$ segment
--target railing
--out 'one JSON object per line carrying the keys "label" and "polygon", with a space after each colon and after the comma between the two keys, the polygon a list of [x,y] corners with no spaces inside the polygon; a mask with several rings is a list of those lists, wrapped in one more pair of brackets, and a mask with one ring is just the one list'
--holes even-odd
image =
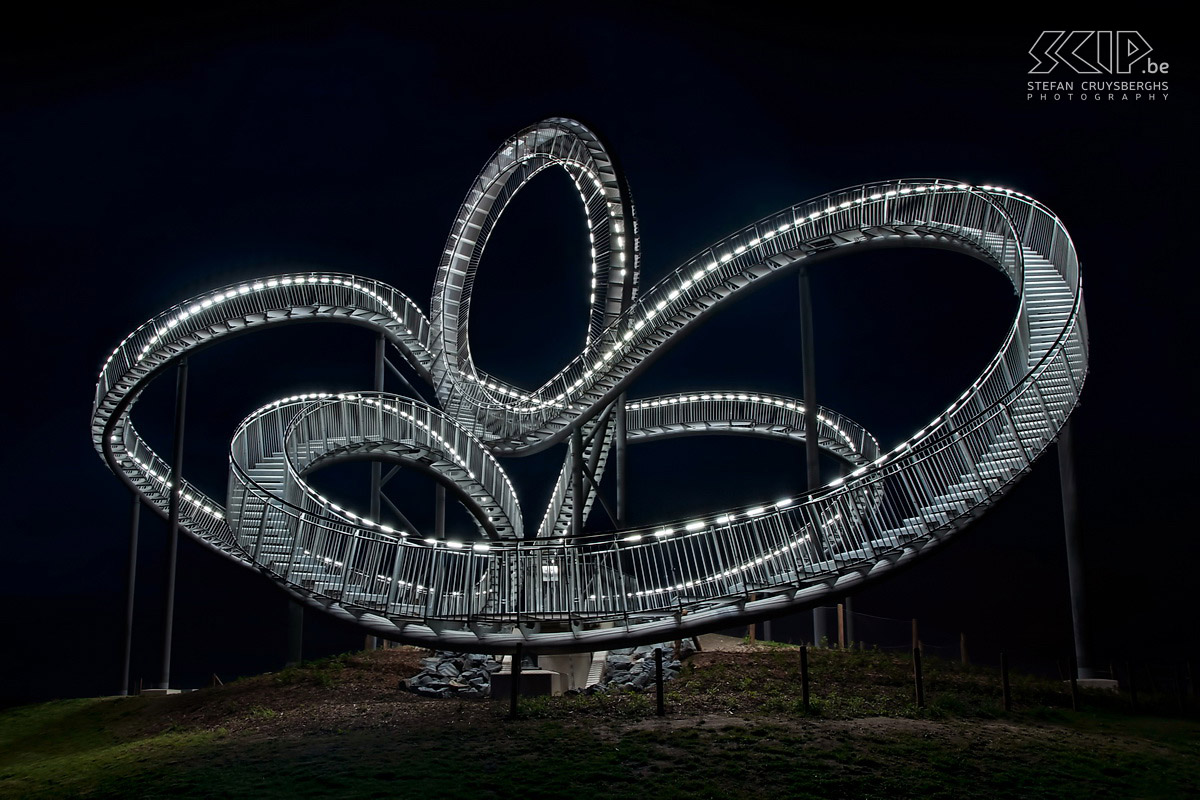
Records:
{"label": "railing", "polygon": [[[402,398],[373,393],[289,397],[248,417],[233,441],[227,512],[184,482],[181,521],[186,529],[223,552],[266,569],[303,595],[371,615],[374,628],[426,641],[469,635],[498,647],[535,634],[569,648],[667,625],[680,630],[707,624],[718,615],[803,601],[907,560],[968,523],[1023,474],[1055,437],[1077,401],[1087,368],[1086,326],[1075,250],[1060,220],[1037,202],[1014,191],[941,181],[904,180],[854,187],[791,207],[727,237],[679,267],[621,315],[604,306],[611,323],[593,336],[581,354],[541,389],[527,394],[470,370],[457,374],[423,314],[399,292],[375,281],[323,272],[298,273],[231,286],[176,306],[131,333],[106,362],[97,386],[92,437],[112,468],[162,514],[169,504],[168,468],[129,424],[129,407],[146,383],[171,362],[212,341],[264,325],[328,317],[382,330],[426,378],[440,375],[445,414]],[[441,542],[369,521],[320,497],[305,481],[305,473],[329,460],[383,452],[404,461],[406,449],[433,456],[432,469],[453,485],[487,534],[518,536],[523,525],[516,496],[492,453],[543,449],[600,412],[672,339],[763,276],[843,247],[899,245],[910,242],[966,250],[1003,271],[1023,295],[1020,310],[999,352],[961,396],[910,440],[884,454],[860,425],[822,408],[817,441],[857,465],[849,475],[813,492],[662,524],[575,538]],[[671,435],[716,418],[801,430],[803,402],[751,393],[698,393],[630,402],[631,435]],[[474,192],[463,207],[495,221],[506,199],[487,207]],[[570,635],[537,631],[538,624],[569,624]],[[617,181],[606,174],[600,192],[610,199]],[[284,466],[278,481],[265,479],[268,464]],[[442,303],[469,303],[469,280],[457,298]],[[555,156],[585,164],[580,152]]]}
{"label": "railing", "polygon": [[[874,184],[836,192],[799,204],[732,234],[681,265],[647,292],[542,388],[526,393],[493,390],[494,379],[476,369],[461,377],[447,401],[462,412],[459,423],[482,418],[488,420],[485,440],[499,452],[540,449],[564,439],[573,419],[614,398],[639,372],[648,355],[717,306],[710,293],[723,289],[729,292],[824,249],[826,240],[843,233],[907,224],[934,233],[945,233],[971,245],[996,264],[1020,287],[1021,255],[1006,207],[996,198],[1025,202],[1016,192],[991,192],[948,181],[905,180]],[[829,249],[849,242],[829,241]]]}

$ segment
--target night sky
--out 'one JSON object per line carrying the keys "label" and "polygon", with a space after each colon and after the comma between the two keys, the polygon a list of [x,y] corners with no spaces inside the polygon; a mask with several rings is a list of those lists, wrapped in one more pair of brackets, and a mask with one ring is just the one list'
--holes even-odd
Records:
{"label": "night sky", "polygon": [[[1135,24],[1170,70],[1167,100],[1026,100],[1037,23],[988,33],[979,26],[857,20],[822,26],[771,12],[712,15],[687,8],[614,15],[531,8],[448,14],[348,3],[322,9],[296,4],[165,17],[28,18],[5,33],[0,153],[8,422],[0,616],[5,651],[0,697],[17,700],[106,693],[117,688],[130,494],[92,449],[88,425],[97,372],[113,346],[145,319],[205,289],[302,266],[378,277],[428,308],[437,261],[456,210],[478,170],[508,135],[546,116],[574,116],[601,134],[624,169],[641,222],[643,290],[707,244],[778,209],[843,186],[896,177],[941,177],[1016,188],[1043,201],[1063,218],[1080,254],[1091,338],[1091,371],[1074,421],[1092,635],[1099,665],[1149,646],[1162,658],[1198,651],[1194,574],[1200,561],[1193,512],[1195,318],[1191,194],[1197,184],[1194,50],[1165,16]],[[925,425],[972,381],[1001,343],[1017,306],[1009,284],[981,263],[942,251],[851,254],[822,264],[813,272],[819,402],[861,421],[888,449]],[[1067,654],[1070,626],[1057,459],[1053,449],[1001,504],[951,545],[856,595],[856,611],[897,619],[920,618],[931,642],[949,643],[965,630],[980,661],[1006,647],[1035,667]],[[588,276],[585,220],[566,174],[551,170],[522,191],[499,226],[480,265],[471,316],[472,349],[481,368],[531,389],[577,353],[585,333]],[[240,418],[263,403],[295,392],[370,388],[373,336],[351,326],[323,325],[271,331],[213,347],[192,358],[184,474],[222,500],[229,437]],[[286,599],[264,580],[184,538],[180,548],[174,676],[181,687],[279,667],[285,654]],[[632,386],[631,398],[678,390],[739,389],[802,395],[797,290],[794,275],[749,295],[677,345]],[[782,496],[804,486],[804,451],[788,445],[716,437],[631,447],[632,522],[644,523]],[[166,524],[143,513],[133,676],[156,676]],[[537,523],[564,447],[504,463],[518,485],[527,522]],[[173,382],[164,378],[143,393],[134,421],[159,454],[169,454]],[[362,646],[359,632],[308,614],[307,657]],[[432,483],[407,476],[390,496],[419,525],[432,518]],[[315,480],[348,502],[365,504],[365,471],[349,466]],[[778,636],[808,637],[808,612],[776,624]],[[608,527],[598,509],[587,528]]]}

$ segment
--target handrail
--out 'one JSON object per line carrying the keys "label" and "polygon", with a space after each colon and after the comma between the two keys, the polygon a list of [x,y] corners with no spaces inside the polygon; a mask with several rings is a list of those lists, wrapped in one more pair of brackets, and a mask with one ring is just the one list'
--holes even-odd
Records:
{"label": "handrail", "polygon": [[[623,228],[633,213],[602,147],[576,122],[552,120],[518,134],[528,151],[492,157],[460,212],[452,241],[473,223],[485,234],[451,253],[439,273],[432,321],[401,293],[377,281],[321,271],[304,271],[226,287],[174,306],[133,331],[106,361],[97,385],[92,428],[97,448],[116,473],[165,515],[168,467],[140,438],[129,421],[129,407],[148,381],[191,350],[265,326],[324,318],[378,329],[438,391],[443,413],[403,398],[372,393],[291,397],[245,418],[232,446],[228,513],[184,482],[184,529],[234,558],[266,570],[307,600],[388,636],[496,650],[534,639],[543,649],[586,649],[602,642],[718,626],[736,617],[794,606],[885,572],[937,544],[993,504],[1051,443],[1075,405],[1087,371],[1087,337],[1078,259],[1062,221],[1036,200],[1013,190],[928,179],[887,181],[839,190],[777,212],[718,241],[684,263],[622,311],[609,295],[594,300],[588,339],[581,353],[540,388],[527,394],[473,368],[464,323],[453,323],[469,303],[471,281],[448,277],[454,253],[476,261],[484,239],[515,192],[537,171],[558,164],[579,180],[594,179],[592,231],[603,221],[610,228],[594,263],[637,250],[636,233]],[[520,508],[495,454],[542,450],[592,419],[686,330],[767,275],[854,248],[910,245],[960,249],[998,268],[1013,282],[1021,301],[1004,343],[970,386],[929,424],[888,453],[851,421],[822,408],[820,440],[853,462],[853,472],[815,491],[662,523],[566,539],[556,520],[566,491],[552,497],[540,540],[439,541],[394,531],[326,502],[302,477],[309,467],[357,448],[419,447],[436,456],[434,470],[455,486],[484,529],[520,531]],[[629,402],[632,438],[710,431],[708,414],[726,428],[781,409],[792,415],[784,428],[797,436],[803,401],[751,393],[709,391]],[[401,405],[437,419],[420,444],[402,424]],[[637,276],[611,270],[609,293],[625,292]],[[279,459],[286,473],[279,482],[262,471]]]}

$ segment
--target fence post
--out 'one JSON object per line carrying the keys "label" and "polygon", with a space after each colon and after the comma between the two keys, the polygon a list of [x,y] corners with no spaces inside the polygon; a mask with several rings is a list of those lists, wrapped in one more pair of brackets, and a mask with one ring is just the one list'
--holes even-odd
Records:
{"label": "fence post", "polygon": [[839,648],[844,650],[846,647],[845,611],[843,602],[836,605],[837,611],[838,639]]}
{"label": "fence post", "polygon": [[1006,652],[1002,651],[1000,655],[1001,674],[1002,682],[1002,694],[1004,710],[1007,712],[1012,712],[1012,701],[1008,662]]}
{"label": "fence post", "polygon": [[662,647],[656,647],[654,653],[656,665],[656,714],[660,717],[665,715],[664,696],[663,653]]}
{"label": "fence post", "polygon": [[807,646],[803,645],[800,648],[801,679],[802,685],[802,697],[803,707],[806,714],[810,712],[809,673]]}
{"label": "fence post", "polygon": [[912,651],[916,700],[916,704],[919,709],[924,708],[925,702],[921,661],[921,652],[919,647],[914,647]]}
{"label": "fence post", "polygon": [[519,687],[522,663],[523,647],[521,643],[517,643],[510,672],[511,677],[510,686],[510,703],[509,720],[516,719],[518,715],[518,707]]}
{"label": "fence post", "polygon": [[969,662],[968,657],[965,632],[960,632],[960,653],[961,663],[963,666],[967,666]]}

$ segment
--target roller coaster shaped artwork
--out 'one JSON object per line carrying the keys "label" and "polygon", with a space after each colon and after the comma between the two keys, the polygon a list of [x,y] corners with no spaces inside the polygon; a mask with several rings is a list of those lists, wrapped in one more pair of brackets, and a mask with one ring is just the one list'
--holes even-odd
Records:
{"label": "roller coaster shaped artwork", "polygon": [[[437,273],[429,316],[399,291],[374,279],[309,269],[224,286],[169,308],[130,333],[105,361],[97,383],[91,426],[94,445],[114,473],[164,518],[177,491],[179,526],[194,539],[279,583],[296,599],[389,639],[455,650],[508,653],[519,644],[543,653],[599,650],[613,644],[669,640],[803,607],[883,575],[943,542],[997,502],[1053,442],[1075,406],[1087,371],[1087,333],[1076,250],[1058,217],[1034,199],[1011,189],[934,179],[891,180],[847,188],[783,209],[714,243],[639,295],[638,225],[624,180],[596,135],[577,121],[553,117],[522,130],[503,144],[481,170],[456,216]],[[966,253],[1003,272],[1019,296],[1019,309],[999,352],[953,403],[909,439],[886,453],[862,426],[830,409],[817,409],[818,446],[850,465],[848,475],[774,502],[645,527],[582,535],[577,522],[590,511],[615,442],[720,432],[801,441],[808,437],[804,400],[756,393],[696,392],[626,401],[625,388],[660,354],[704,318],[765,282],[763,278],[845,252],[916,245]],[[249,414],[233,433],[227,498],[220,504],[172,472],[131,425],[131,408],[146,385],[188,354],[232,336],[316,319],[364,326],[378,333],[432,389],[437,404],[375,391],[285,397]],[[589,229],[592,283],[584,350],[540,388],[529,392],[482,372],[472,361],[467,326],[474,275],[486,242],[508,203],[529,180],[549,166],[564,169],[578,190]],[[426,471],[467,508],[480,528],[476,541],[453,541],[383,524],[335,504],[306,482],[313,470],[352,458],[405,465]],[[497,457],[534,453],[565,441],[572,447],[541,522],[532,529]],[[582,461],[590,481],[576,477]]]}

